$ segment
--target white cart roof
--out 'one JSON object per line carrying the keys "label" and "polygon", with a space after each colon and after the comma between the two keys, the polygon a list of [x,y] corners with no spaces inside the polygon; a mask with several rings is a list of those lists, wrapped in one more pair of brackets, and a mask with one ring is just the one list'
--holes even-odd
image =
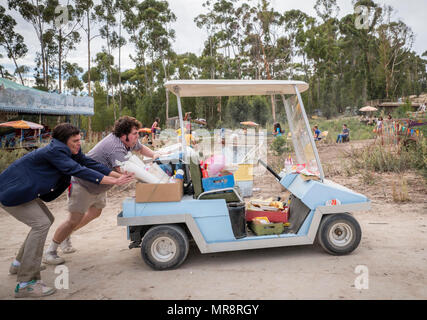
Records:
{"label": "white cart roof", "polygon": [[173,80],[165,83],[165,87],[175,94],[181,97],[192,97],[215,96],[242,96],[261,95],[284,94],[296,94],[294,87],[296,85],[300,94],[309,88],[308,84],[302,81],[284,80]]}

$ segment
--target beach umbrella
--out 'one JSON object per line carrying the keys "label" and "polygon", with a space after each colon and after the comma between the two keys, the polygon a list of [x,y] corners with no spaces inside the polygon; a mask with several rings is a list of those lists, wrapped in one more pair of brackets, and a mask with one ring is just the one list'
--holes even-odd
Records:
{"label": "beach umbrella", "polygon": [[359,111],[364,112],[373,112],[378,110],[377,108],[369,106],[366,106],[360,109],[359,110]]}
{"label": "beach umbrella", "polygon": [[256,127],[260,125],[256,123],[251,121],[246,121],[244,122],[240,122],[241,125],[249,126],[254,127]]}
{"label": "beach umbrella", "polygon": [[151,133],[151,128],[142,128],[138,130],[138,132],[147,133]]}

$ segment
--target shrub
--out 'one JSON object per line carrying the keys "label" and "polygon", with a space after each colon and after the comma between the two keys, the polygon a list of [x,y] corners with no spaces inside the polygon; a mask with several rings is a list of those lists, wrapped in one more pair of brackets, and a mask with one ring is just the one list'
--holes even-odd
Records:
{"label": "shrub", "polygon": [[276,156],[281,156],[285,151],[289,151],[290,149],[287,144],[287,141],[285,137],[281,136],[281,137],[275,137],[270,147],[273,151]]}
{"label": "shrub", "polygon": [[392,192],[393,200],[396,202],[406,202],[410,201],[409,195],[408,192],[408,185],[406,179],[402,179],[400,182],[400,186],[399,187],[399,182],[397,187],[395,182],[392,183]]}
{"label": "shrub", "polygon": [[346,154],[346,158],[349,159],[352,168],[356,170],[368,170],[381,173],[388,172],[395,172],[400,173],[409,170],[418,170],[423,176],[427,183],[427,143],[425,138],[418,143],[408,149],[396,147],[387,147],[376,145],[371,145],[366,148],[356,150],[352,149]]}
{"label": "shrub", "polygon": [[14,149],[16,150],[8,151],[4,150],[0,150],[0,172],[2,172],[11,164],[16,160],[20,158],[29,152],[25,149]]}

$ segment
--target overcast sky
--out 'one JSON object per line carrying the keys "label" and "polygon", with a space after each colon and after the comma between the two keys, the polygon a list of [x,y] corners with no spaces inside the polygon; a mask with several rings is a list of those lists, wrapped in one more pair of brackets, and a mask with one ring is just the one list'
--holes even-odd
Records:
{"label": "overcast sky", "polygon": [[[193,21],[196,16],[205,11],[202,6],[203,0],[168,0],[171,9],[177,17],[177,21],[172,26],[176,33],[176,40],[173,45],[174,49],[177,53],[193,52],[199,55],[202,50],[206,36],[203,30],[198,29]],[[415,41],[413,49],[420,55],[427,50],[427,21],[426,17],[427,7],[427,0],[409,0],[405,1],[397,0],[377,0],[377,3],[391,5],[395,10],[394,18],[403,20],[412,30],[415,34]],[[24,36],[28,49],[28,53],[26,57],[19,60],[19,64],[34,67],[35,52],[41,51],[40,50],[36,34],[32,26],[20,17],[18,12],[7,10],[8,14],[12,15],[18,24],[16,31]],[[271,0],[270,2],[276,11],[282,12],[293,9],[298,9],[312,16],[316,16],[314,8],[315,0]],[[86,70],[87,68],[87,42],[82,33],[82,40],[75,51],[71,52],[67,58],[68,61],[77,63]],[[122,70],[134,67],[134,64],[130,59],[128,55],[134,51],[133,45],[130,44],[122,49]],[[352,0],[337,0],[340,10],[339,18],[353,12]],[[104,42],[99,36],[92,42],[91,51],[93,55],[100,51]],[[14,71],[14,65],[6,58],[0,59],[0,63],[12,72]],[[7,0],[0,0],[1,5],[7,8]],[[118,53],[115,51],[115,63],[118,63]],[[26,76],[32,76],[32,71]],[[60,4],[67,1],[60,0]],[[256,0],[251,1],[256,4]]]}

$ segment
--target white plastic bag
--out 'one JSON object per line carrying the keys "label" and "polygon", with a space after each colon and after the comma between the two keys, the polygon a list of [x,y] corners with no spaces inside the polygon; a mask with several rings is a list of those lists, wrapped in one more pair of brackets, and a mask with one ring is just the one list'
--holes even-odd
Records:
{"label": "white plastic bag", "polygon": [[148,168],[148,172],[156,178],[158,182],[155,183],[168,183],[170,177],[163,171],[157,163],[153,163],[145,167]]}
{"label": "white plastic bag", "polygon": [[144,166],[140,166],[129,160],[128,160],[124,162],[122,162],[116,161],[116,164],[121,167],[119,168],[123,171],[134,173],[136,178],[141,181],[147,183],[157,183],[158,179],[147,171]]}

